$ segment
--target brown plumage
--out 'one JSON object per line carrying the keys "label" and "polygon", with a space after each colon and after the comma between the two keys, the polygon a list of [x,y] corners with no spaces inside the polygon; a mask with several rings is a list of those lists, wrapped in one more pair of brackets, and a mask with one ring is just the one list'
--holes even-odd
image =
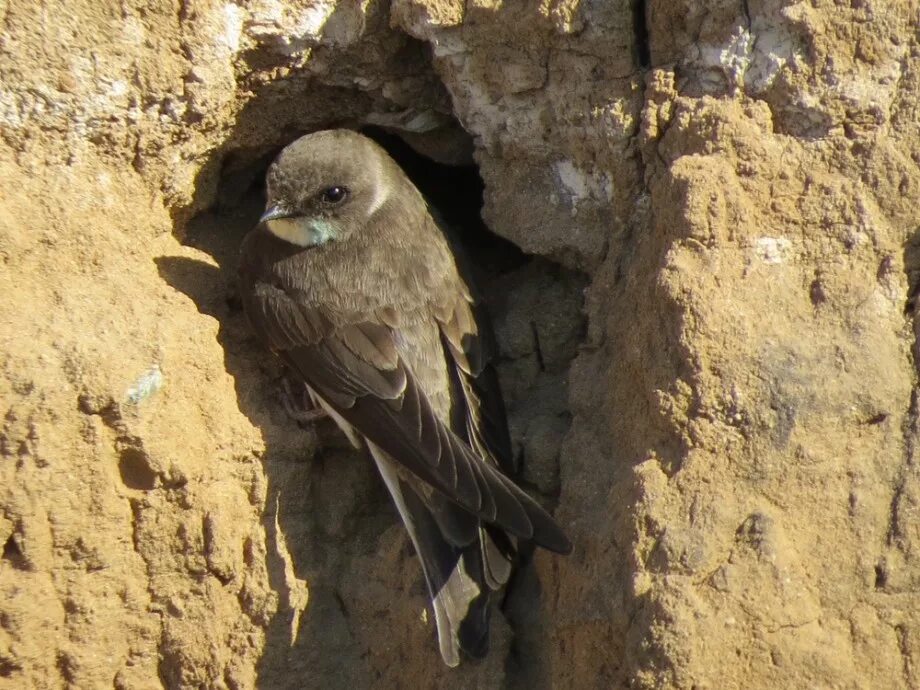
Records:
{"label": "brown plumage", "polygon": [[549,515],[505,475],[514,471],[503,407],[471,291],[459,273],[448,241],[430,214],[423,198],[398,166],[374,142],[349,130],[332,130],[307,135],[285,148],[268,172],[268,207],[260,223],[243,242],[240,275],[244,308],[256,333],[304,382],[316,402],[328,412],[356,445],[367,445],[394,500],[422,562],[435,613],[442,656],[450,667],[459,663],[461,650],[474,658],[484,656],[488,645],[489,594],[508,582],[516,539],[525,539],[556,552],[568,553],[571,543]]}

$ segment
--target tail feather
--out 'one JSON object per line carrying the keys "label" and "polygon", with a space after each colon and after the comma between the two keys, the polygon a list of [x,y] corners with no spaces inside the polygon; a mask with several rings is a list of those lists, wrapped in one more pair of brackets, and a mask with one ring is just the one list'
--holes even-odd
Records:
{"label": "tail feather", "polygon": [[[422,496],[397,474],[395,462],[376,446],[369,444],[371,453],[395,503],[421,561],[433,608],[442,658],[448,666],[455,667],[460,663],[461,653],[473,658],[483,658],[489,648],[490,593],[504,584],[510,575],[511,565],[507,553],[499,547],[485,529],[479,528],[477,537],[464,544],[452,544],[443,533],[435,514],[444,522],[462,524],[465,511],[446,501],[433,513]],[[460,511],[457,515],[449,516],[449,510]],[[467,514],[469,519],[479,522],[475,516]]]}
{"label": "tail feather", "polygon": [[494,591],[505,585],[509,580],[515,555],[513,548],[506,536],[502,545],[496,541],[494,531],[484,527],[479,528],[479,541],[485,581],[489,588]]}

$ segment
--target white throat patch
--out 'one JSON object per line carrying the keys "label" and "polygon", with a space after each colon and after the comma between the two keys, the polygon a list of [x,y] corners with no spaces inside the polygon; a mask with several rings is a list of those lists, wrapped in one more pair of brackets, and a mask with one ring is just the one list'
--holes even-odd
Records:
{"label": "white throat patch", "polygon": [[312,247],[322,245],[338,236],[337,229],[334,222],[326,219],[311,219],[304,217],[294,217],[292,218],[279,218],[266,221],[266,225],[269,231],[278,238],[301,247]]}

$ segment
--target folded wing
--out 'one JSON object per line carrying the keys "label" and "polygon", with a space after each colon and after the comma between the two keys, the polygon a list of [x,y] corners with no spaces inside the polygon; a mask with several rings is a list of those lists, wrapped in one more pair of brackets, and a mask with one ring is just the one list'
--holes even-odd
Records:
{"label": "folded wing", "polygon": [[562,553],[570,552],[571,544],[553,519],[494,465],[481,459],[474,450],[440,420],[395,346],[400,332],[370,314],[364,320],[335,318],[316,309],[305,308],[280,289],[262,283],[246,293],[247,311],[258,332],[264,333],[274,351],[347,422],[399,464],[399,471],[410,473],[453,502],[492,525],[551,550]]}

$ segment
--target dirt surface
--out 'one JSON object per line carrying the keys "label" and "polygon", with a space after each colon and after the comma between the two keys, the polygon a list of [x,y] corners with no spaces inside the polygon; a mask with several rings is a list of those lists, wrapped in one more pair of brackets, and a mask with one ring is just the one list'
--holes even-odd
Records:
{"label": "dirt surface", "polygon": [[[916,294],[920,288],[920,6],[914,1],[696,3],[689,0],[516,2],[408,0],[352,2],[13,2],[0,5],[0,470],[0,688],[360,688],[365,687],[920,688],[920,494]],[[500,373],[525,486],[551,508],[577,544],[567,559],[539,552],[522,567],[494,616],[492,653],[485,662],[448,670],[440,661],[416,558],[373,467],[327,423],[297,425],[282,405],[284,371],[253,341],[237,301],[234,276],[238,242],[260,213],[260,177],[274,152],[303,132],[330,126],[374,127],[402,158],[467,244],[500,341]]]}

